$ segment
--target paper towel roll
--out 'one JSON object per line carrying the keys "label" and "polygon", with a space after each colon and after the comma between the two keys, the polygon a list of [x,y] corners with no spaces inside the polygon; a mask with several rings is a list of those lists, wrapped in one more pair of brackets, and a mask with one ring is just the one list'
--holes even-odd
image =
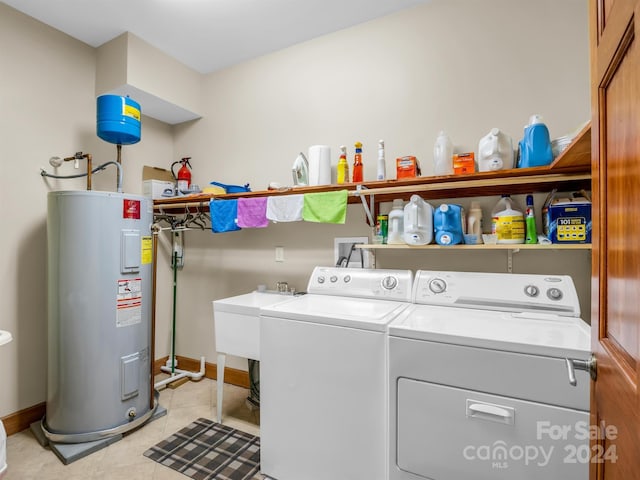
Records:
{"label": "paper towel roll", "polygon": [[309,185],[322,185],[331,184],[331,150],[329,146],[325,145],[314,145],[309,148],[308,154],[309,170]]}

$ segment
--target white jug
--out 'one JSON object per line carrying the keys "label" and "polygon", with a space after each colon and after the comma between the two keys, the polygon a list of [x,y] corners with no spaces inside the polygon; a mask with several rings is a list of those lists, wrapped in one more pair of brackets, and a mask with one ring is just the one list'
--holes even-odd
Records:
{"label": "white jug", "polygon": [[326,185],[331,184],[331,150],[329,146],[325,145],[314,145],[309,148],[308,156],[309,170],[309,185]]}
{"label": "white jug", "polygon": [[433,239],[433,208],[429,203],[424,201],[419,195],[412,195],[410,201],[404,208],[404,227],[403,238],[406,244],[411,245],[425,245],[431,243]]}
{"label": "white jug", "polygon": [[454,173],[453,164],[453,145],[449,137],[444,131],[440,131],[438,136],[434,145],[434,175],[438,176],[447,175],[451,175]]}
{"label": "white jug", "polygon": [[493,171],[511,169],[514,167],[514,151],[511,137],[507,135],[498,128],[493,128],[488,134],[480,139],[478,150],[478,171]]}

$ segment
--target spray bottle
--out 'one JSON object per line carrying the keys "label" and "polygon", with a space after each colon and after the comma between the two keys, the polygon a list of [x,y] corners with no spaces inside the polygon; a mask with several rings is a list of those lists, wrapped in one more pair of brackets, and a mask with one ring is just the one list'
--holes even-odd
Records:
{"label": "spray bottle", "polygon": [[377,174],[377,180],[385,180],[386,176],[385,154],[384,149],[384,141],[379,139],[378,147],[378,151]]}
{"label": "spray bottle", "polygon": [[349,183],[349,166],[346,157],[346,146],[342,145],[344,146],[340,146],[340,151],[341,151],[339,159],[337,166],[337,183],[340,184]]}
{"label": "spray bottle", "polygon": [[538,244],[537,236],[535,215],[534,211],[533,196],[531,195],[527,195],[526,200],[526,208],[525,219],[526,231],[525,244]]}
{"label": "spray bottle", "polygon": [[353,168],[353,182],[355,183],[363,181],[363,174],[362,151],[362,142],[355,142],[355,152]]}

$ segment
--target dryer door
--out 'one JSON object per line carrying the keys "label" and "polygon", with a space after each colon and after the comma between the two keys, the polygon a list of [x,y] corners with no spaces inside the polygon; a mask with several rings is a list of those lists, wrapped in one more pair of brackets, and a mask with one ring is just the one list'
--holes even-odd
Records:
{"label": "dryer door", "polygon": [[397,467],[404,471],[434,480],[465,479],[483,480],[516,479],[547,479],[583,480],[588,477],[589,448],[588,441],[589,416],[586,412],[520,400],[404,378],[399,378],[397,394]]}

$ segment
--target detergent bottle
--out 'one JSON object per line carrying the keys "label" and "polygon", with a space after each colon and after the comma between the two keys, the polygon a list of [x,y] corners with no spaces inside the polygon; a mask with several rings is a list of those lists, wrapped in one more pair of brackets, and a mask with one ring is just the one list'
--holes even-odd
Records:
{"label": "detergent bottle", "polygon": [[519,143],[519,161],[518,168],[525,168],[543,166],[549,165],[553,161],[553,156],[551,143],[548,128],[542,121],[542,115],[531,115],[528,126],[525,127],[523,139]]}
{"label": "detergent bottle", "polygon": [[346,146],[343,145],[339,147],[341,152],[337,166],[337,183],[340,184],[349,183],[349,167],[346,156]]}
{"label": "detergent bottle", "polygon": [[434,175],[438,176],[445,175],[451,175],[454,173],[453,164],[453,145],[449,137],[444,131],[440,131],[434,146]]}
{"label": "detergent bottle", "polygon": [[409,202],[404,208],[404,227],[403,238],[405,243],[409,245],[425,245],[431,243],[433,239],[433,208],[429,203],[424,201],[419,195],[412,195]]}
{"label": "detergent bottle", "polygon": [[472,201],[467,219],[467,226],[465,239],[465,243],[470,243],[477,244],[482,243],[482,210],[478,201]]}
{"label": "detergent bottle", "polygon": [[464,209],[460,205],[444,203],[440,205],[434,212],[434,219],[433,219],[436,242],[440,245],[455,245],[463,242],[465,223]]}
{"label": "detergent bottle", "polygon": [[480,139],[478,149],[478,171],[492,171],[512,169],[514,162],[514,155],[512,139],[498,128],[493,128],[488,134]]}
{"label": "detergent bottle", "polygon": [[525,242],[525,223],[523,213],[509,195],[503,195],[492,211],[492,234],[497,235],[497,244],[521,244]]}
{"label": "detergent bottle", "polygon": [[400,244],[404,243],[403,237],[404,229],[404,203],[402,199],[395,199],[391,210],[388,216],[388,237],[387,244]]}

